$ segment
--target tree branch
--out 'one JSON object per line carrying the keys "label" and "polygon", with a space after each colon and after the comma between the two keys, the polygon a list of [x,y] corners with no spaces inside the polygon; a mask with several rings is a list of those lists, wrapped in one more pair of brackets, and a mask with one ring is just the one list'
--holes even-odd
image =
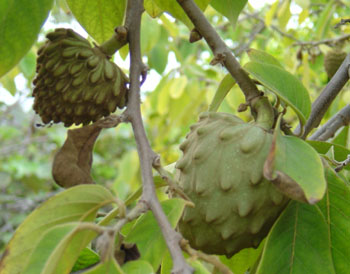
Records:
{"label": "tree branch", "polygon": [[249,102],[254,98],[260,95],[260,93],[253,81],[249,77],[245,71],[242,68],[239,63],[233,55],[231,51],[205,17],[201,10],[198,7],[193,0],[177,0],[198,31],[204,38],[211,49],[215,57],[212,63],[222,63],[227,69],[236,81],[245,95],[247,102]]}
{"label": "tree branch", "polygon": [[349,125],[350,121],[350,105],[347,105],[337,113],[312,135],[308,140],[312,140],[325,141],[334,136],[335,132],[340,128],[343,126],[345,126]]}
{"label": "tree branch", "polygon": [[[336,73],[319,96],[312,105],[312,110],[309,118],[305,126],[305,130],[302,138],[306,138],[306,137],[310,131],[319,125],[324,115],[333,101],[346,83],[349,79],[350,54],[349,53]],[[300,131],[298,127],[296,131]]]}
{"label": "tree branch", "polygon": [[146,71],[146,67],[143,63],[141,58],[140,39],[140,33],[141,17],[144,10],[143,5],[143,0],[129,0],[127,5],[126,20],[125,26],[128,30],[128,39],[129,43],[131,60],[130,67],[130,88],[127,109],[125,113],[132,125],[135,137],[140,162],[143,187],[143,192],[141,202],[145,203],[152,211],[159,225],[172,258],[173,262],[173,266],[172,273],[183,273],[188,274],[193,273],[193,269],[187,264],[182,254],[180,246],[181,235],[172,228],[160,204],[156,195],[152,171],[152,165],[157,156],[151,148],[144,129],[140,107],[140,76],[144,76]]}

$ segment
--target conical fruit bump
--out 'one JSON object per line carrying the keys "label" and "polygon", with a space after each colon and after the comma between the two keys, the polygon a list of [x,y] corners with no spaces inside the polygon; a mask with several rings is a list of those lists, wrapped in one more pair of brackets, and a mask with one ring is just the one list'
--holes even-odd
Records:
{"label": "conical fruit bump", "polygon": [[288,202],[288,198],[281,194],[270,182],[263,178],[263,168],[272,140],[272,135],[257,125],[244,123],[241,119],[227,113],[202,113],[199,122],[191,126],[191,131],[180,148],[183,152],[183,157],[177,162],[176,167],[180,172],[179,182],[184,191],[195,204],[194,208],[187,207],[180,221],[179,226],[180,231],[185,238],[189,240],[191,246],[210,254],[223,254],[229,257],[244,248],[257,247],[266,235],[277,218]]}
{"label": "conical fruit bump", "polygon": [[93,49],[89,42],[71,29],[64,29],[60,28],[46,35],[48,39],[38,52],[37,65],[37,75],[33,82],[35,86],[33,91],[34,103],[33,109],[41,116],[43,123],[48,123],[52,121],[55,123],[63,122],[65,126],[69,126],[74,123],[77,125],[81,123],[85,125],[95,121],[115,111],[117,107],[122,108],[126,105],[127,99],[127,91],[126,84],[128,80],[126,76],[118,66],[109,60],[109,57],[96,45]]}
{"label": "conical fruit bump", "polygon": [[334,49],[336,50],[332,50],[327,53],[324,58],[324,67],[326,71],[328,78],[331,79],[334,75],[344,60],[347,54],[344,52],[340,50]]}

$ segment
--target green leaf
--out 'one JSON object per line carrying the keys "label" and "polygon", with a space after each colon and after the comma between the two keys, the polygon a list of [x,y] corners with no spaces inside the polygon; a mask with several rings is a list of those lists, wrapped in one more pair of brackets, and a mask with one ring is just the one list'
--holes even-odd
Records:
{"label": "green leaf", "polygon": [[290,105],[297,114],[302,124],[305,124],[306,119],[308,118],[311,111],[311,103],[309,95],[306,89],[300,81],[294,76],[288,72],[274,65],[257,62],[249,62],[243,67],[251,74],[266,87],[276,94],[276,95],[288,105]]}
{"label": "green leaf", "polygon": [[335,274],[331,254],[331,244],[329,240],[328,229],[323,215],[317,207],[293,201],[287,207],[278,219],[272,228],[267,238],[259,265],[256,274],[277,274],[286,273],[293,274],[308,273],[331,274]]}
{"label": "green leaf", "polygon": [[210,3],[211,6],[224,16],[229,19],[229,20],[235,27],[237,19],[240,13],[246,4],[248,0],[212,0]]}
{"label": "green leaf", "polygon": [[159,74],[162,74],[164,71],[167,65],[168,61],[168,50],[162,45],[157,44],[151,51],[149,54],[148,63],[150,67],[150,68],[154,68]]}
{"label": "green leaf", "polygon": [[326,181],[324,175],[324,171],[322,162],[318,154],[314,148],[304,141],[293,136],[282,136],[276,125],[276,127],[271,147],[271,148],[267,159],[264,166],[264,175],[268,180],[272,181],[279,190],[293,199],[304,201],[313,204],[321,200],[325,194],[326,188]]}
{"label": "green leaf", "polygon": [[329,1],[322,12],[318,18],[319,18],[316,23],[315,32],[315,39],[318,40],[324,38],[328,28],[333,15],[337,5],[336,5],[335,1]]}
{"label": "green leaf", "polygon": [[252,268],[256,262],[262,252],[262,251],[265,241],[263,241],[259,246],[257,249],[253,248],[246,248],[242,250],[231,258],[229,259],[225,256],[220,256],[220,260],[232,270],[236,274],[244,274],[246,273],[248,269],[252,269]]}
{"label": "green leaf", "polygon": [[277,13],[277,15],[279,26],[284,31],[291,17],[290,7],[291,1],[289,0],[284,0]]}
{"label": "green leaf", "polygon": [[99,43],[101,43],[109,39],[114,33],[114,29],[119,25],[123,24],[124,16],[126,5],[126,0],[102,0],[98,1],[92,0],[67,0],[67,3],[71,11],[77,20],[88,33],[92,37]]}
{"label": "green leaf", "polygon": [[69,273],[79,255],[80,251],[95,237],[98,235],[97,232],[92,230],[83,223],[76,223],[68,223],[55,226],[46,232],[42,237],[31,254],[28,262],[23,272],[27,274],[52,274]]}
{"label": "green leaf", "polygon": [[[335,144],[327,142],[321,141],[314,141],[308,140],[307,142],[320,154],[326,155],[329,150],[333,147],[334,155],[334,160],[341,162],[347,159],[347,157],[350,153],[350,150],[345,147]],[[345,166],[344,169],[350,170],[350,166]]]}
{"label": "green leaf", "polygon": [[98,185],[80,185],[66,190],[52,197],[31,213],[17,229],[13,237],[7,247],[5,253],[0,262],[0,273],[23,273],[23,269],[26,265],[29,259],[31,253],[43,234],[56,225],[63,224],[70,222],[86,222],[93,221],[99,208],[114,201],[114,198],[108,189]]}
{"label": "green leaf", "polygon": [[36,63],[36,55],[33,51],[29,51],[22,59],[19,64],[19,67],[21,71],[26,78],[30,79],[35,75]]}
{"label": "green leaf", "polygon": [[138,260],[136,261],[130,261],[125,264],[122,266],[122,270],[126,273],[131,274],[153,274],[154,272],[152,265],[151,265],[146,261],[142,260]]}
{"label": "green leaf", "polygon": [[[149,211],[138,219],[136,223],[129,234],[125,237],[125,242],[133,243],[137,244],[137,246],[141,254],[141,259],[148,261],[152,265],[154,272],[156,272],[162,260],[162,256],[165,252],[167,248],[162,235],[161,231],[157,222],[154,217],[152,212]],[[173,227],[175,227],[181,216],[185,205],[185,201],[178,198],[173,199],[164,201],[161,204],[164,211],[167,216],[169,221]]]}
{"label": "green leaf", "polygon": [[144,3],[144,7],[147,13],[153,18],[155,18],[159,16],[162,12],[162,11],[157,5],[155,2],[155,0],[145,0]]}
{"label": "green leaf", "polygon": [[130,274],[125,272],[120,268],[120,267],[114,258],[111,259],[103,262],[102,262],[96,266],[84,272],[84,274],[108,274]]}
{"label": "green leaf", "polygon": [[146,54],[151,51],[158,42],[160,38],[161,32],[161,27],[157,22],[157,21],[151,18],[147,15],[146,15],[142,17],[141,32],[141,50],[142,54]]}
{"label": "green leaf", "polygon": [[349,272],[350,266],[349,253],[350,255],[350,191],[345,182],[340,179],[333,169],[328,166],[325,169],[328,186],[326,194],[323,200],[318,203],[317,205],[321,210],[326,218],[328,229],[329,237],[331,241],[331,248],[334,265],[337,274],[345,274]]}
{"label": "green leaf", "polygon": [[0,33],[1,40],[0,47],[0,78],[18,63],[28,51],[36,40],[41,28],[47,17],[52,6],[53,0],[39,0],[35,1],[19,0],[8,0],[4,1],[0,1],[0,26],[1,24]]}
{"label": "green leaf", "polygon": [[[193,29],[193,25],[190,20],[185,13],[182,8],[178,3],[176,0],[170,0],[166,1],[162,0],[154,0],[154,1],[159,8],[164,11],[170,14],[175,18],[183,22],[189,29]],[[205,10],[205,9],[210,1],[211,0],[194,0],[195,2],[201,10]]]}
{"label": "green leaf", "polygon": [[184,91],[187,85],[188,81],[186,76],[184,75],[177,78],[172,78],[169,83],[169,94],[173,99],[177,99],[180,98]]}
{"label": "green leaf", "polygon": [[264,51],[251,48],[247,51],[250,60],[256,62],[264,63],[277,66],[283,69],[283,67],[279,61],[276,58]]}
{"label": "green leaf", "polygon": [[349,135],[349,126],[345,126],[336,136],[332,141],[333,144],[342,145],[340,146],[347,147],[348,143]]}
{"label": "green leaf", "polygon": [[91,249],[86,247],[80,252],[79,256],[72,269],[72,272],[75,272],[79,270],[85,269],[93,265],[98,263],[100,260],[100,256],[92,250]]}
{"label": "green leaf", "polygon": [[209,107],[209,111],[211,111],[216,112],[220,106],[226,96],[231,89],[235,84],[236,83],[235,81],[229,73],[227,74],[226,74],[220,83]]}

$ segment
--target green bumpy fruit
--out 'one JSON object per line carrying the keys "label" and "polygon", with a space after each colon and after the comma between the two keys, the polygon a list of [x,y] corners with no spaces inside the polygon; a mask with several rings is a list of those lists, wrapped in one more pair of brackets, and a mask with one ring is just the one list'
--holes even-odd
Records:
{"label": "green bumpy fruit", "polygon": [[279,192],[272,183],[263,178],[263,168],[272,140],[272,135],[255,124],[247,124],[237,117],[226,113],[202,113],[199,122],[191,126],[191,131],[180,148],[183,152],[183,157],[176,163],[176,168],[180,170],[180,184],[184,191],[195,204],[194,208],[187,207],[180,221],[179,226],[180,231],[185,238],[189,240],[191,246],[210,254],[223,254],[229,257],[244,248],[257,247],[266,235],[277,218],[288,202],[288,198]]}
{"label": "green bumpy fruit", "polygon": [[38,52],[37,65],[37,75],[33,82],[35,86],[33,93],[33,97],[35,97],[33,109],[41,116],[43,123],[47,124],[53,121],[54,123],[63,122],[65,126],[69,126],[75,123],[76,125],[81,124],[85,125],[95,121],[115,111],[117,107],[122,108],[126,105],[127,99],[127,91],[126,84],[128,80],[126,76],[118,66],[109,60],[109,57],[96,45],[93,49],[89,42],[71,29],[66,29],[60,28],[46,35],[48,39]]}
{"label": "green bumpy fruit", "polygon": [[337,71],[342,63],[346,57],[347,54],[344,52],[338,49],[328,51],[324,58],[324,67],[326,71],[328,78],[331,79]]}

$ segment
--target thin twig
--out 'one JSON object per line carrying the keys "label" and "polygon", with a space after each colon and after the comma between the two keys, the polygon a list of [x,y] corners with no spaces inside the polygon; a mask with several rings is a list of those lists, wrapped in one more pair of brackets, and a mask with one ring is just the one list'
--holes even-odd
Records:
{"label": "thin twig", "polygon": [[299,41],[293,44],[292,46],[301,46],[314,47],[318,46],[322,44],[331,46],[343,41],[350,39],[350,34],[345,34],[347,35],[342,35],[342,36],[329,39],[326,39],[318,41]]}
{"label": "thin twig", "polygon": [[125,26],[128,30],[128,37],[131,61],[130,66],[130,86],[128,102],[126,114],[132,125],[135,137],[140,163],[143,186],[143,192],[141,200],[144,203],[151,209],[159,225],[170,253],[173,261],[172,273],[183,273],[188,274],[193,273],[193,269],[187,264],[184,258],[179,244],[182,236],[172,228],[160,204],[156,195],[152,171],[152,165],[157,155],[151,148],[144,129],[140,107],[140,77],[145,76],[146,68],[141,59],[140,34],[141,16],[144,10],[143,5],[143,0],[129,0],[127,5],[126,20]]}
{"label": "thin twig", "polygon": [[168,185],[170,189],[171,193],[175,193],[188,202],[187,205],[191,207],[192,207],[196,206],[194,204],[188,196],[183,191],[180,187],[178,183],[173,180],[169,172],[165,170],[162,166],[160,162],[160,158],[159,156],[154,160],[153,164],[153,168],[158,172],[161,177]]}
{"label": "thin twig", "polygon": [[350,105],[347,105],[337,113],[320,128],[308,139],[311,140],[325,141],[332,137],[333,137],[337,130],[343,126],[345,126],[349,125],[350,121]]}
{"label": "thin twig", "polygon": [[347,159],[343,160],[345,161],[339,162],[338,161],[338,165],[335,169],[336,172],[340,172],[344,167],[350,164],[350,155],[347,155]]}
{"label": "thin twig", "polygon": [[253,81],[249,77],[245,71],[242,68],[239,63],[233,55],[231,51],[205,17],[201,10],[198,7],[193,0],[176,0],[181,6],[194,25],[195,27],[204,38],[211,49],[215,57],[212,63],[222,63],[228,70],[242,90],[246,98],[247,102],[251,102],[252,98],[258,97],[260,93]]}
{"label": "thin twig", "polygon": [[[324,115],[333,101],[349,79],[349,74],[348,70],[350,65],[350,55],[349,53],[336,73],[319,96],[312,105],[312,110],[309,118],[306,123],[304,132],[303,137],[304,139],[309,134],[311,130],[317,127],[320,123]],[[297,128],[296,131],[297,132],[301,129]]]}

